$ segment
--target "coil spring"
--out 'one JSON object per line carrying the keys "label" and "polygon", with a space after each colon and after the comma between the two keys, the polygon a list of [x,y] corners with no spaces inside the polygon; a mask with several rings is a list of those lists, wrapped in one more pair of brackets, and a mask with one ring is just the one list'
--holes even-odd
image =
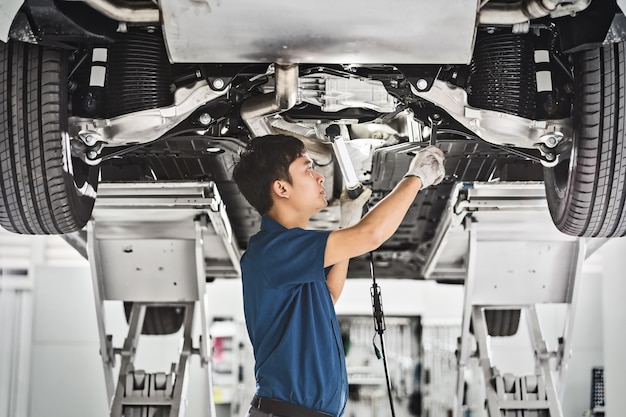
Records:
{"label": "coil spring", "polygon": [[173,103],[173,93],[171,89],[171,68],[165,48],[161,30],[148,31],[144,29],[134,28],[127,32],[119,34],[115,42],[109,49],[108,68],[106,86],[106,111],[109,118],[124,114],[143,110],[168,106]]}
{"label": "coil spring", "polygon": [[535,106],[536,84],[533,39],[528,35],[506,34],[482,34],[477,37],[474,54],[470,68],[470,76],[468,80],[468,102],[470,106],[482,109],[497,111],[533,119],[536,113]]}

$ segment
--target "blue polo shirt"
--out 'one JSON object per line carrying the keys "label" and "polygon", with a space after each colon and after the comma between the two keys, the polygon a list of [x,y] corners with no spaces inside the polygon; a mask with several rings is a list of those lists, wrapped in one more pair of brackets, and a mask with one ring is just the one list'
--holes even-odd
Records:
{"label": "blue polo shirt", "polygon": [[288,229],[269,217],[263,217],[260,231],[250,239],[247,249],[241,260],[243,287],[244,310],[248,332],[253,346],[255,358],[256,391],[259,396],[278,399],[337,416],[343,415],[347,397],[348,389],[344,350],[338,323],[330,293],[326,283],[326,277],[329,270],[324,268],[324,253],[329,231],[309,230],[298,228]]}

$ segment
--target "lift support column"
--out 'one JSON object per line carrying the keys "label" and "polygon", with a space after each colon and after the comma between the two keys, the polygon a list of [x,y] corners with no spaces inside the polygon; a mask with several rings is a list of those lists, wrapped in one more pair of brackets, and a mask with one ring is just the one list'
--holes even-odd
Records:
{"label": "lift support column", "polygon": [[[212,394],[209,339],[207,317],[208,310],[206,288],[207,278],[235,278],[240,276],[239,263],[239,251],[234,239],[222,200],[214,183],[210,182],[160,183],[104,183],[99,186],[98,197],[92,218],[87,227],[87,248],[91,266],[102,361],[111,416],[161,416],[178,417],[184,415],[185,402],[185,383],[189,359],[192,354],[198,354],[206,374],[211,417],[216,415]],[[150,374],[134,368],[134,360],[148,308],[172,307],[183,312],[182,331],[178,361],[168,370]],[[105,319],[105,301],[118,300],[132,304],[128,335],[121,348],[113,347],[112,337],[107,334]],[[119,375],[115,383],[113,370],[116,364],[116,354],[121,357]],[[194,327],[200,336],[195,348],[192,340]]]}
{"label": "lift support column", "polygon": [[[559,233],[551,221],[546,203],[543,182],[524,183],[460,183],[453,192],[446,215],[437,231],[434,241],[435,248],[426,263],[424,275],[429,279],[465,281],[465,293],[461,335],[457,355],[459,369],[457,383],[455,417],[462,417],[467,407],[465,400],[466,373],[473,359],[482,372],[485,384],[485,413],[490,417],[563,417],[561,406],[562,394],[558,387],[567,369],[578,288],[579,277],[586,254],[586,241]],[[489,324],[486,318],[486,311],[493,318],[507,319],[524,316],[527,323],[535,365],[534,373],[529,375],[503,375],[492,365]],[[541,329],[535,306],[544,303],[567,304],[567,314],[563,336],[559,341],[557,351],[549,352]]]}

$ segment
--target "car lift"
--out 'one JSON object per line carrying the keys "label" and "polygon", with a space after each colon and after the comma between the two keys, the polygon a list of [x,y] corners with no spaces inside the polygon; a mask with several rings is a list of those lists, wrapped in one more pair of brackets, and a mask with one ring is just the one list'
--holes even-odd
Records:
{"label": "car lift", "polygon": [[[87,226],[87,250],[92,271],[102,358],[111,416],[183,416],[184,408],[186,367],[191,354],[198,354],[206,371],[211,416],[215,416],[208,341],[206,283],[207,277],[239,277],[239,252],[218,190],[213,182],[161,183],[101,183],[92,219]],[[605,241],[586,241],[561,234],[554,227],[548,214],[543,182],[494,183],[457,183],[433,240],[434,247],[424,266],[424,276],[430,279],[466,282],[461,338],[459,342],[456,417],[463,417],[465,375],[470,361],[477,356],[485,381],[486,408],[489,417],[516,416],[563,417],[554,369],[558,370],[561,381],[566,370],[570,345],[578,278],[585,256]],[[484,309],[521,309],[525,312],[536,363],[535,375],[517,377],[503,376],[491,365]],[[146,311],[148,306],[178,306],[185,310],[179,361],[169,371],[150,374],[134,369],[134,359]],[[534,306],[540,303],[565,303],[569,305],[564,334],[557,352],[548,352]],[[122,348],[115,348],[105,329],[104,303],[108,300],[132,301],[128,335]],[[197,349],[192,346],[193,319],[199,315],[201,334]],[[116,354],[121,356],[119,376],[115,385],[113,374]],[[474,336],[469,330],[473,320]]]}
{"label": "car lift", "polygon": [[[459,183],[454,189],[445,214],[435,234],[433,250],[424,267],[424,275],[427,279],[464,281],[465,291],[461,335],[457,352],[458,368],[455,417],[462,417],[467,405],[464,398],[465,378],[471,360],[477,361],[484,377],[485,387],[485,409],[489,417],[513,416],[518,417],[563,417],[561,406],[563,385],[557,390],[559,380],[563,381],[568,362],[579,277],[586,254],[597,248],[603,241],[586,244],[585,240],[563,235],[555,229],[548,212],[543,182],[520,182],[494,183]],[[535,374],[524,376],[501,375],[491,362],[489,339],[485,314],[487,309],[519,309],[524,312],[535,360]],[[567,303],[567,314],[563,337],[556,352],[549,352],[542,334],[535,306],[542,303]],[[470,321],[473,328],[473,336],[470,330]]]}
{"label": "car lift", "polygon": [[[206,278],[239,277],[239,252],[226,213],[225,208],[214,182],[162,182],[157,183],[103,183],[99,185],[97,201],[90,221],[87,226],[87,250],[91,268],[100,341],[100,348],[111,417],[162,416],[176,417],[184,415],[186,371],[190,355],[198,354],[206,371],[211,416],[216,416],[211,381],[210,351],[208,330]],[[143,327],[146,308],[152,306],[175,306],[185,310],[178,363],[173,364],[169,371],[150,374],[134,368],[135,355]],[[128,334],[122,348],[113,348],[112,337],[106,333],[104,303],[107,299],[132,302]],[[191,330],[200,326],[200,340],[197,348],[193,347]],[[119,376],[115,385],[113,374],[116,354],[121,356]],[[194,327],[194,317],[201,321]]]}

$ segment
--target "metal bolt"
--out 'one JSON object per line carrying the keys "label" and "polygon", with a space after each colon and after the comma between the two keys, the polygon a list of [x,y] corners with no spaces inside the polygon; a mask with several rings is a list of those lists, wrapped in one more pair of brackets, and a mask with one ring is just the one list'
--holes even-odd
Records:
{"label": "metal bolt", "polygon": [[219,89],[218,90],[223,88],[225,84],[224,80],[220,78],[217,78],[213,80],[212,84],[215,89]]}
{"label": "metal bolt", "polygon": [[425,79],[419,79],[418,81],[417,79],[416,85],[417,89],[421,91],[425,90],[428,86],[428,81]]}
{"label": "metal bolt", "polygon": [[89,132],[84,132],[84,131],[79,133],[79,136],[84,143],[90,146],[91,146],[97,143],[100,138],[100,137],[97,133]]}
{"label": "metal bolt", "polygon": [[546,160],[550,161],[554,161],[555,159],[555,154],[550,152],[548,153],[546,153],[545,156]]}
{"label": "metal bolt", "polygon": [[201,124],[205,126],[209,125],[212,121],[212,117],[207,113],[203,113],[199,116],[198,120],[200,123]]}
{"label": "metal bolt", "polygon": [[549,147],[553,147],[557,145],[558,141],[556,137],[552,135],[549,135],[545,140],[545,144]]}
{"label": "metal bolt", "polygon": [[98,153],[95,151],[92,150],[87,153],[87,157],[92,160],[96,159],[98,157]]}
{"label": "metal bolt", "polygon": [[441,114],[435,113],[431,116],[429,116],[429,121],[434,125],[439,125],[442,123],[442,119],[440,115]]}

